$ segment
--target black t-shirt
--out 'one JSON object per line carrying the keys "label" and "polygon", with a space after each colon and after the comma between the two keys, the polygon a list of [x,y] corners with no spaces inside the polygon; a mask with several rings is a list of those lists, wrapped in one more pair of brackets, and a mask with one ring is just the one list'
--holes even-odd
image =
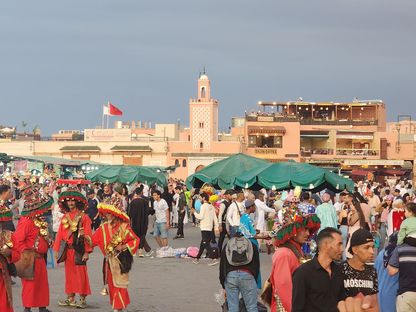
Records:
{"label": "black t-shirt", "polygon": [[369,265],[365,265],[365,270],[361,271],[355,269],[349,265],[348,261],[344,261],[346,262],[341,263],[341,268],[343,275],[344,282],[344,286],[346,293],[347,297],[354,297],[361,292],[364,295],[370,295],[378,293],[378,286],[377,273],[374,266]]}
{"label": "black t-shirt", "polygon": [[316,256],[315,258],[299,266],[293,274],[292,303],[292,312],[306,311],[311,312],[334,312],[338,311],[337,306],[339,301],[345,300],[345,293],[343,285],[343,277],[340,267],[333,262],[331,264],[331,275],[321,266]]}

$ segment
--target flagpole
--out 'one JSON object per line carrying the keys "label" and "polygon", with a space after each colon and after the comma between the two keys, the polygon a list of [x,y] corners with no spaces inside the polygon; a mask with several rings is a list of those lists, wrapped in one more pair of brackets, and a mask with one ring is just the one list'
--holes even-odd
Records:
{"label": "flagpole", "polygon": [[[108,114],[107,117],[107,130],[109,127],[109,120],[110,114]],[[109,106],[110,102],[111,101],[108,101],[107,107],[111,107]]]}
{"label": "flagpole", "polygon": [[101,129],[105,128],[104,127],[104,105],[102,108],[102,116],[101,125]]}

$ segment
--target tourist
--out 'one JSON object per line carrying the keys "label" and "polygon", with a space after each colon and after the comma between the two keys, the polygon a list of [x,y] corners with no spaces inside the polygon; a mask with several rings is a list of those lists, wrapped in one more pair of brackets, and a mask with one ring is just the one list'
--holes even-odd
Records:
{"label": "tourist", "polygon": [[374,240],[372,234],[367,230],[362,228],[355,231],[352,235],[350,241],[349,250],[348,250],[352,257],[343,262],[341,266],[343,276],[345,292],[347,297],[356,297],[357,295],[368,296],[368,299],[371,303],[371,307],[378,307],[378,301],[377,297],[378,291],[377,273],[374,266],[367,264],[374,261]]}
{"label": "tourist", "polygon": [[410,245],[405,242],[405,243],[396,247],[393,252],[389,260],[387,269],[389,274],[393,276],[398,274],[399,286],[397,293],[396,306],[397,312],[416,312],[416,247]]}
{"label": "tourist", "polygon": [[49,248],[50,240],[48,229],[48,224],[43,216],[51,207],[53,203],[52,198],[42,196],[37,189],[30,189],[25,191],[25,198],[24,207],[21,213],[21,217],[17,226],[14,236],[16,242],[17,248],[21,254],[25,253],[27,254],[32,253],[34,258],[34,263],[33,276],[22,277],[18,270],[18,275],[21,276],[22,284],[22,304],[24,308],[24,312],[30,312],[32,308],[39,308],[39,312],[48,312],[47,306],[49,306],[49,289],[48,276],[45,258]]}
{"label": "tourist", "polygon": [[86,212],[90,219],[92,224],[92,229],[95,230],[100,226],[101,220],[97,207],[98,205],[98,200],[94,197],[96,197],[95,193],[93,189],[88,189],[87,191],[88,205]]}
{"label": "tourist", "polygon": [[401,195],[401,191],[396,185],[396,187],[393,191],[394,201],[399,199],[401,200],[403,199]]}
{"label": "tourist", "polygon": [[[129,216],[131,223],[131,227],[134,232],[139,238],[140,240],[138,248],[138,257],[151,256],[152,253],[151,248],[146,239],[146,236],[148,228],[148,224],[149,204],[147,200],[143,198],[143,188],[142,186],[135,189],[132,202],[131,202],[129,212]],[[144,250],[146,254],[143,254],[143,248]]]}
{"label": "tourist", "polygon": [[347,244],[348,238],[348,215],[350,210],[349,205],[346,201],[347,199],[347,193],[340,193],[339,198],[339,202],[338,202],[334,205],[338,215],[338,219],[339,229],[341,231],[343,240],[343,245],[344,247],[342,259],[345,260],[346,258],[346,251],[345,249]]}
{"label": "tourist", "polygon": [[139,244],[139,239],[134,233],[129,224],[130,222],[128,215],[122,209],[122,203],[119,198],[113,198],[108,202],[99,204],[98,209],[108,222],[103,223],[94,234],[92,240],[94,246],[98,246],[105,257],[106,262],[104,276],[105,284],[108,284],[110,301],[111,306],[115,312],[123,311],[130,304],[130,300],[127,288],[129,280],[128,274],[131,268],[133,262],[132,257],[137,251]]}
{"label": "tourist", "polygon": [[173,228],[177,227],[177,215],[175,215],[175,210],[174,212],[175,206],[175,199],[174,201],[175,194],[174,187],[172,183],[169,183],[167,189],[165,188],[164,192],[162,193],[162,197],[166,202],[168,205],[170,213],[171,218],[170,223],[171,224]]}
{"label": "tourist", "polygon": [[243,204],[245,199],[243,191],[239,191],[236,195],[236,199],[232,202],[228,208],[227,217],[227,222],[229,225],[229,233],[230,237],[233,237],[237,232],[239,227],[241,214],[245,209]]}
{"label": "tourist", "polygon": [[346,297],[343,280],[343,276],[339,266],[334,262],[341,260],[343,248],[342,239],[342,233],[334,228],[328,227],[320,231],[317,237],[318,255],[311,260],[303,264],[296,269],[293,276],[292,312],[308,311],[313,312],[318,311],[327,312],[338,311],[338,306]]}
{"label": "tourist", "polygon": [[[214,228],[217,233],[219,230],[219,226],[217,218],[215,212],[215,210],[211,203],[215,202],[218,198],[217,194],[209,196],[207,193],[202,193],[201,198],[203,202],[199,213],[196,212],[195,209],[191,209],[191,213],[194,214],[197,219],[200,220],[201,238],[200,246],[199,251],[196,257],[193,261],[196,264],[198,264],[203,252],[206,248],[208,255],[212,255],[213,251],[210,243],[212,238],[212,229]],[[217,259],[213,259],[212,263],[209,265],[214,265],[218,263]]]}
{"label": "tourist", "polygon": [[369,191],[368,200],[368,205],[371,211],[371,215],[374,216],[378,215],[377,214],[377,208],[381,202],[379,196],[375,194],[374,189],[370,189]]}
{"label": "tourist", "polygon": [[220,234],[218,242],[218,247],[220,252],[222,251],[222,247],[226,236],[228,235],[227,232],[227,224],[226,220],[229,206],[231,205],[234,192],[233,190],[226,190],[224,193],[223,198],[224,198],[220,205],[220,208],[218,216],[219,228]]}
{"label": "tourist", "polygon": [[331,201],[331,197],[329,193],[324,193],[322,196],[322,201],[323,203],[316,207],[316,213],[319,218],[321,222],[321,225],[319,230],[318,233],[324,229],[328,227],[335,228],[337,228],[338,223],[337,220],[337,216],[335,208],[332,204]]}
{"label": "tourist", "polygon": [[[65,292],[68,298],[57,303],[61,306],[67,306],[81,308],[87,308],[86,298],[91,292],[86,262],[89,260],[89,254],[92,250],[91,239],[92,232],[90,219],[84,212],[87,206],[87,200],[81,193],[74,189],[68,189],[60,194],[59,202],[61,208],[65,213],[60,225],[53,248],[55,252],[55,257],[59,263],[59,253],[64,243],[68,246],[65,259]],[[76,301],[75,294],[79,294],[80,298],[79,302]]]}
{"label": "tourist", "polygon": [[[251,241],[247,239],[241,239],[238,233],[233,237],[224,245],[224,249],[221,254],[219,279],[222,286],[225,291],[225,295],[228,308],[227,311],[232,312],[240,312],[240,293],[247,312],[258,312],[257,303],[257,287],[256,282],[260,273],[260,267],[259,252],[257,246]],[[238,254],[242,257],[235,257],[236,253],[231,252],[237,248],[235,243],[237,239],[242,243]]]}
{"label": "tourist", "polygon": [[365,220],[364,214],[363,213],[361,209],[360,203],[354,198],[352,198],[349,194],[346,198],[350,200],[349,204],[348,221],[348,234],[349,240],[347,241],[346,248],[346,257],[351,259],[352,255],[349,251],[350,243],[353,233],[359,229],[367,229],[368,231],[368,224]]}
{"label": "tourist", "polygon": [[379,250],[383,249],[386,242],[387,236],[387,230],[388,218],[390,210],[392,210],[393,196],[391,195],[386,195],[376,209],[376,211],[378,214],[378,227],[380,235],[380,243]]}
{"label": "tourist", "polygon": [[300,198],[301,202],[298,204],[298,208],[301,213],[306,215],[315,213],[315,205],[313,205],[310,201],[310,196],[309,192],[302,192]]}
{"label": "tourist", "polygon": [[389,236],[394,232],[399,231],[400,229],[401,224],[405,218],[405,211],[403,201],[400,197],[399,199],[395,199],[392,204],[392,208],[389,212],[387,223],[387,235]]}
{"label": "tourist", "polygon": [[153,204],[153,208],[155,212],[155,217],[154,230],[153,234],[157,243],[160,248],[168,246],[168,231],[170,226],[169,221],[170,219],[169,208],[165,200],[161,198],[161,192],[158,190],[152,190]]}
{"label": "tourist", "polygon": [[396,312],[396,300],[397,292],[399,285],[399,280],[398,274],[391,276],[388,273],[387,267],[391,256],[397,244],[397,233],[395,233],[390,236],[389,241],[385,249],[382,249],[379,253],[375,261],[375,268],[377,272],[378,280],[378,288],[379,292],[378,297],[378,303],[380,308],[380,312]]}
{"label": "tourist", "polygon": [[178,227],[176,236],[172,239],[184,239],[184,220],[186,212],[186,197],[181,187],[182,186],[176,186],[174,191],[178,198],[176,207],[178,216],[178,221],[177,225]]}
{"label": "tourist", "polygon": [[123,192],[123,187],[122,185],[118,185],[114,187],[114,191],[112,196],[114,196],[118,198],[121,202],[122,203],[121,210],[122,208],[124,213],[125,211],[127,214],[128,205],[127,201],[124,195],[123,196],[124,190]]}
{"label": "tourist", "polygon": [[406,219],[401,223],[400,230],[399,229],[397,244],[400,245],[404,242],[405,238],[408,237],[416,238],[416,204],[414,203],[408,203],[405,207],[405,215]]}
{"label": "tourist", "polygon": [[[264,234],[267,230],[266,218],[268,213],[276,213],[275,209],[268,207],[265,202],[265,195],[260,191],[255,193],[255,205],[257,209],[255,209],[257,213],[256,226],[256,230],[260,231],[259,232],[259,233]],[[262,238],[257,241],[259,242],[258,247],[259,251],[261,251]]]}

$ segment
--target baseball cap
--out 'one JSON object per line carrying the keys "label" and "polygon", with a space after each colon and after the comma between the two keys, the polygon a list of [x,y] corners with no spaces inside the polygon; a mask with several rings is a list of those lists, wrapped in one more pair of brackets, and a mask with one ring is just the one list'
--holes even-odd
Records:
{"label": "baseball cap", "polygon": [[245,203],[245,208],[248,208],[255,205],[255,202],[252,200],[246,200]]}
{"label": "baseball cap", "polygon": [[88,189],[87,191],[87,195],[91,195],[95,193],[93,189]]}
{"label": "baseball cap", "polygon": [[352,234],[350,242],[350,246],[348,251],[352,254],[352,247],[353,247],[365,244],[369,242],[374,242],[374,239],[372,235],[368,230],[362,229],[358,229]]}

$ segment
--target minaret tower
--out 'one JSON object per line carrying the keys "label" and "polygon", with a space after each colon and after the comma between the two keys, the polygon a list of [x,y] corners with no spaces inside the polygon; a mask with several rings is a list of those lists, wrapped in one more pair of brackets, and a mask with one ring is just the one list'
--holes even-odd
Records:
{"label": "minaret tower", "polygon": [[211,88],[210,81],[205,72],[205,67],[203,71],[200,75],[198,81],[198,91],[196,99],[190,99],[190,128],[192,147],[193,150],[205,151],[209,151],[211,147],[211,142],[218,141],[218,100],[212,99],[211,96]]}

